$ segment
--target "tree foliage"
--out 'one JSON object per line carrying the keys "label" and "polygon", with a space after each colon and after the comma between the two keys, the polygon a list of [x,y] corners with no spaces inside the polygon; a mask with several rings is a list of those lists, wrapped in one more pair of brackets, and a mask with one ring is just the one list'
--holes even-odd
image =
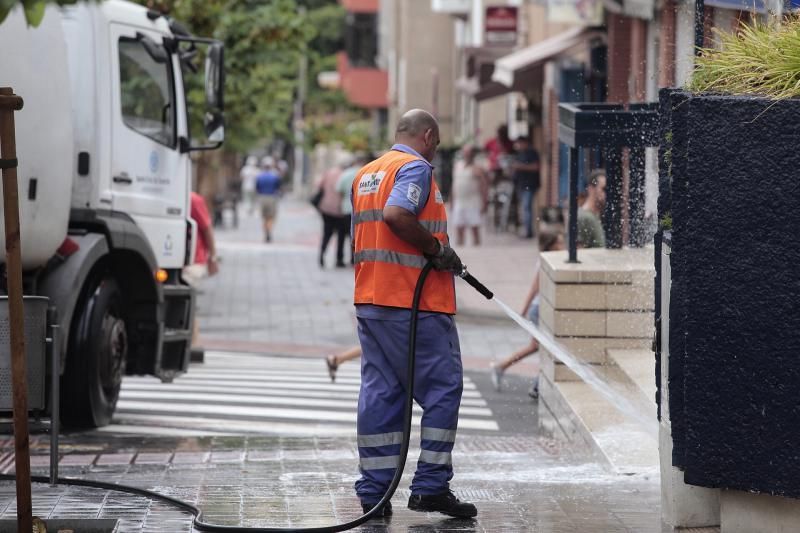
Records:
{"label": "tree foliage", "polygon": [[5,19],[13,8],[19,5],[23,7],[26,19],[29,26],[38,26],[43,18],[47,4],[53,3],[59,5],[69,5],[77,3],[78,0],[0,0],[0,24]]}

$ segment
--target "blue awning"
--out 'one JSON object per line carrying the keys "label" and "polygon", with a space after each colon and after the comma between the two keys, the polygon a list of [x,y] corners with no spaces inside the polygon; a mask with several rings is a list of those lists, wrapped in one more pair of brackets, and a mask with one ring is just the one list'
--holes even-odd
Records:
{"label": "blue awning", "polygon": [[[743,11],[754,12],[762,14],[767,12],[767,9],[764,0],[705,0],[705,5],[719,8]],[[791,0],[793,4],[797,3],[800,7],[800,0]]]}

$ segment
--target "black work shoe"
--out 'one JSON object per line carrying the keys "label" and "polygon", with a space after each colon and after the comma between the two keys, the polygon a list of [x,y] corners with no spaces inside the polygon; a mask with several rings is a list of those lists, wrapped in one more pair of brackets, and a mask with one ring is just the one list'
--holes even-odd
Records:
{"label": "black work shoe", "polygon": [[408,502],[408,509],[420,512],[439,512],[451,516],[461,518],[474,518],[477,514],[477,508],[473,504],[459,501],[451,490],[435,495],[411,495]]}
{"label": "black work shoe", "polygon": [[[385,516],[391,516],[393,512],[392,509],[391,501],[388,501],[383,507],[381,511],[375,515],[376,517]],[[372,510],[377,504],[362,503],[362,509],[365,514]]]}

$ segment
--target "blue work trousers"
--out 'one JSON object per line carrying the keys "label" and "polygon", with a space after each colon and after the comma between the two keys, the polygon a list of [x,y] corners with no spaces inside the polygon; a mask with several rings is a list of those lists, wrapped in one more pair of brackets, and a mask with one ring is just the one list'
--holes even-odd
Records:
{"label": "blue work trousers", "polygon": [[[358,408],[358,444],[361,477],[355,484],[355,489],[362,503],[377,503],[386,491],[398,465],[403,426],[403,410],[408,381],[407,370],[409,320],[381,320],[358,317],[358,332],[363,352],[361,363],[361,385]],[[419,319],[417,332],[414,398],[423,410],[421,425],[421,451],[411,489],[412,494],[431,495],[447,491],[453,474],[451,454],[454,445],[463,386],[463,372],[457,331],[454,318],[444,314],[430,314]]]}

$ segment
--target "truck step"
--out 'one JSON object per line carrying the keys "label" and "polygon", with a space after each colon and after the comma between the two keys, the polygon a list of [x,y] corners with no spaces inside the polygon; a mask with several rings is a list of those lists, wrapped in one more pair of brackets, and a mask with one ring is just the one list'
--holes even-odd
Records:
{"label": "truck step", "polygon": [[184,285],[173,285],[162,285],[162,288],[165,298],[183,297],[187,297],[191,295],[193,289],[191,287]]}
{"label": "truck step", "polygon": [[164,330],[164,342],[174,342],[191,341],[192,331],[187,329],[170,329],[168,328]]}

